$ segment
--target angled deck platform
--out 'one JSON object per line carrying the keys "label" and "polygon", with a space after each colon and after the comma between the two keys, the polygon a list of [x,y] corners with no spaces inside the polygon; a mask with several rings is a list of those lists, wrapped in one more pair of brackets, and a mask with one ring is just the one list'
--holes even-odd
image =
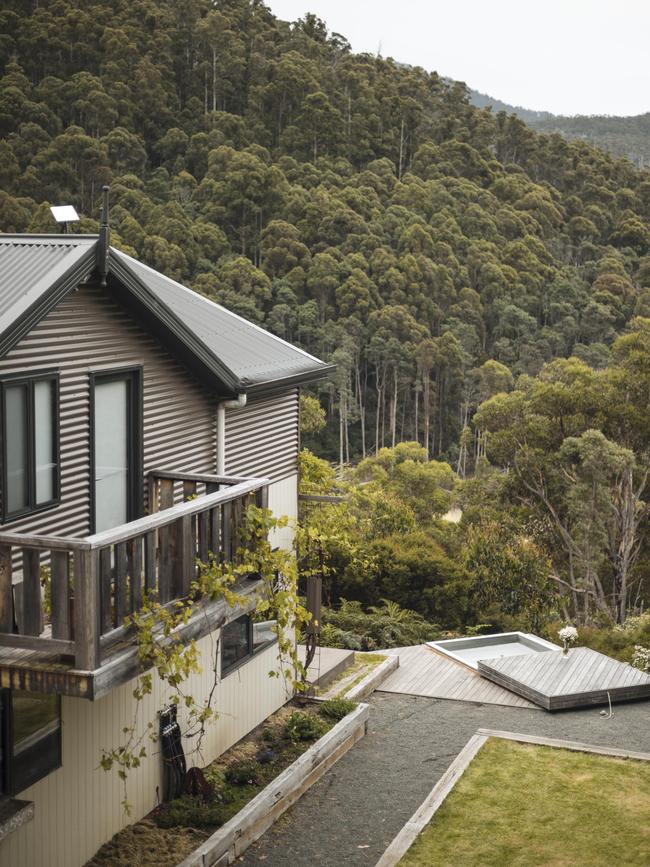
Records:
{"label": "angled deck platform", "polygon": [[478,660],[478,671],[484,678],[521,696],[548,710],[556,710],[597,705],[644,698],[650,698],[650,675],[589,648],[580,647],[571,650],[567,656],[556,652],[543,652],[539,654]]}
{"label": "angled deck platform", "polygon": [[399,668],[378,687],[378,691],[515,707],[532,708],[537,706],[525,698],[483,678],[473,669],[440,653],[424,644],[410,647],[382,650],[382,654],[399,656]]}

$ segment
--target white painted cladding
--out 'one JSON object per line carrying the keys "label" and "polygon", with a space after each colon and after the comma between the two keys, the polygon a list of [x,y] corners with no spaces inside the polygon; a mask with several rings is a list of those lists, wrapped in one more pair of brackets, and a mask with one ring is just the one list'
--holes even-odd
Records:
{"label": "white painted cladding", "polygon": [[[131,817],[125,816],[121,807],[122,791],[116,771],[106,773],[98,767],[102,749],[123,743],[122,727],[132,725],[134,709],[132,680],[96,702],[67,697],[62,699],[63,738],[62,767],[19,795],[35,804],[35,819],[0,842],[0,867],[80,867],[120,829],[144,816],[157,804],[157,793],[162,787],[161,760],[155,745],[141,767],[129,775],[128,796],[133,808]],[[287,700],[283,678],[269,678],[268,672],[277,667],[276,648],[272,646],[226,677],[217,688],[215,706],[221,717],[209,728],[201,758],[196,759],[197,765],[209,762],[242,737]],[[269,491],[269,505],[276,515],[297,516],[297,479],[296,475],[271,485]],[[199,641],[204,671],[192,678],[190,689],[197,698],[206,695],[211,685],[218,635],[217,631]],[[166,685],[156,682],[152,695],[141,702],[140,719],[146,725],[166,703]],[[291,545],[291,531],[281,531],[276,543]]]}

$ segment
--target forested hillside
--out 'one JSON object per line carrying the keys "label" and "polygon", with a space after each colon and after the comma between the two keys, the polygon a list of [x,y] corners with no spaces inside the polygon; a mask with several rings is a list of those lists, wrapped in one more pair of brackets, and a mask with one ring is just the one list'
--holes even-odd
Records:
{"label": "forested hillside", "polygon": [[327,455],[348,460],[403,439],[416,440],[466,473],[483,447],[480,435],[466,427],[479,403],[555,358],[574,355],[598,369],[607,364],[612,343],[634,314],[650,314],[650,175],[581,142],[534,133],[521,120],[470,106],[466,86],[374,56],[353,54],[345,40],[311,15],[292,25],[278,20],[258,0],[134,0],[109,3],[75,0],[6,0],[0,15],[0,230],[55,231],[46,203],[72,203],[83,213],[82,231],[96,229],[101,184],[111,183],[113,242],[161,270],[338,365],[338,374],[320,393],[330,421],[320,446]]}
{"label": "forested hillside", "polygon": [[509,104],[475,90],[469,90],[469,97],[472,104],[480,108],[490,108],[494,113],[505,112],[509,115],[514,114],[534,129],[544,133],[557,133],[569,139],[583,139],[616,156],[627,158],[640,168],[647,167],[650,163],[650,113],[633,116],[584,115],[568,116],[556,115],[547,111],[537,111]]}
{"label": "forested hillside", "polygon": [[616,155],[627,157],[639,167],[647,167],[650,163],[650,113],[630,117],[586,116],[567,117],[563,116],[552,116],[531,121],[532,126],[542,132],[558,132],[570,139],[582,138]]}

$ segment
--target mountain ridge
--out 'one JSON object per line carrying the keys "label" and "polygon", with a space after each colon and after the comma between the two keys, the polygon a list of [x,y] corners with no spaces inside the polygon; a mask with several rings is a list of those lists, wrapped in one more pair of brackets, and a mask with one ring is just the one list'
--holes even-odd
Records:
{"label": "mountain ridge", "polygon": [[546,133],[558,133],[569,139],[583,139],[592,143],[615,155],[627,158],[640,168],[650,164],[650,112],[629,116],[607,115],[561,115],[542,110],[538,111],[507,103],[477,90],[469,88],[469,98],[471,103],[479,108],[491,108],[496,113],[504,110],[508,115],[513,114],[538,131]]}

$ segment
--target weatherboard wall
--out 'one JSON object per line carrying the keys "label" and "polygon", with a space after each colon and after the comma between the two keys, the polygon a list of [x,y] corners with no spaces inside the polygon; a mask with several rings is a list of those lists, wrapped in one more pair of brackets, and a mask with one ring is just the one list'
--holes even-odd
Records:
{"label": "weatherboard wall", "polygon": [[[34,802],[34,819],[0,842],[0,866],[5,867],[80,867],[92,857],[99,847],[125,826],[140,819],[156,806],[162,789],[162,762],[157,745],[147,744],[148,754],[141,767],[129,774],[127,796],[132,808],[130,817],[125,814],[121,805],[124,793],[116,771],[106,772],[99,767],[102,750],[120,745],[126,739],[121,730],[133,724],[135,705],[132,694],[135,684],[133,680],[96,702],[68,697],[62,698],[62,767],[20,794],[20,798]],[[286,701],[284,679],[270,677],[268,672],[275,667],[276,648],[272,646],[254,657],[223,680],[215,692],[214,705],[221,717],[209,727],[201,757],[191,756],[190,763],[206,764],[238,740]],[[204,674],[194,676],[189,689],[200,700],[206,697],[211,685],[212,667],[217,651],[218,632],[198,641]],[[166,703],[166,685],[156,682],[152,695],[145,699],[139,709],[140,726],[157,719],[156,714]],[[186,743],[186,752],[193,748]]]}

